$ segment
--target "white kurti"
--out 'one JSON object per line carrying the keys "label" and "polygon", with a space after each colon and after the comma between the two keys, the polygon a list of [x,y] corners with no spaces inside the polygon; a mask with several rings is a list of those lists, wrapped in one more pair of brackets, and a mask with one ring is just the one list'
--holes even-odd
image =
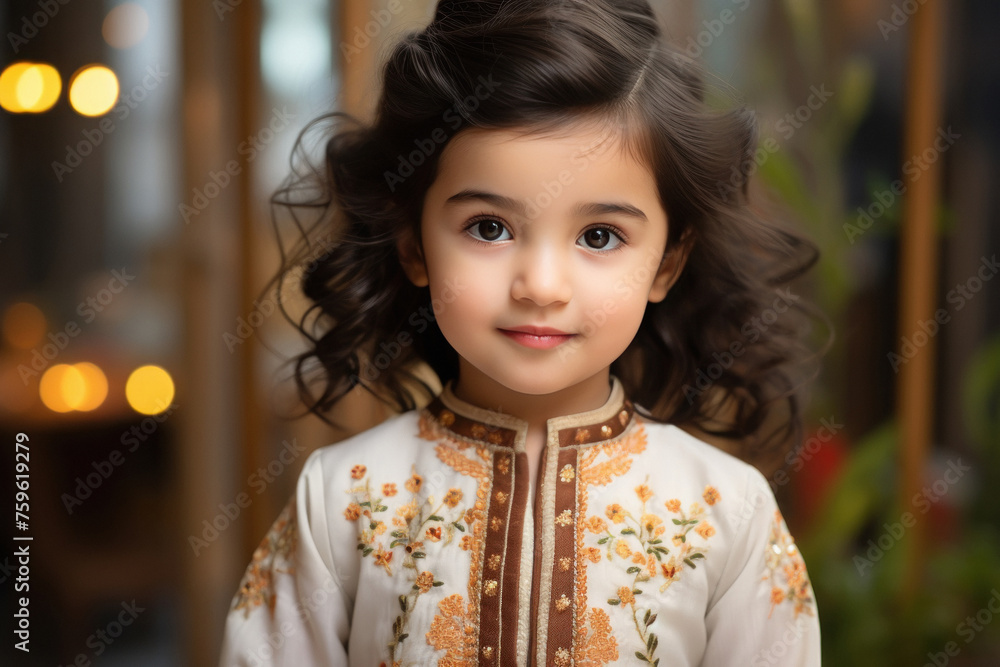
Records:
{"label": "white kurti", "polygon": [[641,419],[616,380],[607,404],[598,410],[550,420],[536,490],[531,483],[524,446],[525,422],[466,404],[447,390],[424,410],[405,413],[351,439],[316,451],[304,466],[295,495],[255,553],[228,617],[221,665],[351,665],[556,665],[661,664],[665,667],[793,665],[797,667],[820,665],[819,623],[805,566],[781,517],[768,484],[756,469],[676,428]]}

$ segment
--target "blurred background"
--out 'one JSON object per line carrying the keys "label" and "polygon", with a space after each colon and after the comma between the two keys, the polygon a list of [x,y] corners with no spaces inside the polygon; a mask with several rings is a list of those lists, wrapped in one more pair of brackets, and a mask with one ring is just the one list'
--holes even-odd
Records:
{"label": "blurred background", "polygon": [[[295,291],[268,286],[279,264],[278,238],[289,243],[295,230],[273,227],[267,198],[288,174],[292,144],[309,119],[338,108],[366,118],[375,100],[378,66],[388,43],[427,22],[433,7],[427,0],[6,0],[0,7],[0,420],[4,514],[0,563],[4,665],[215,665],[225,614],[252,551],[284,503],[309,452],[386,417],[379,407],[354,398],[338,408],[344,432],[300,414],[287,362],[304,344],[276,306],[302,313]],[[1000,211],[1000,65],[993,40],[1000,31],[1000,8],[991,0],[653,0],[675,45],[715,74],[716,84],[758,111],[762,128],[755,187],[814,238],[824,255],[802,290],[828,315],[837,336],[809,400],[807,441],[777,469],[767,471],[814,579],[828,665],[1000,665],[1000,427],[1000,229],[995,222]],[[18,608],[29,584],[30,654],[15,650]],[[26,572],[15,554],[27,544],[31,555]]]}

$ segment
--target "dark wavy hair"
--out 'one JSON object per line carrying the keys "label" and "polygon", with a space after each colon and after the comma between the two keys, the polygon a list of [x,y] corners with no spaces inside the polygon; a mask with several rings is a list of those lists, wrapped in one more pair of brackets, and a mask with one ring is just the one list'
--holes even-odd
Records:
{"label": "dark wavy hair", "polygon": [[383,68],[383,88],[373,122],[366,125],[337,112],[323,118],[325,149],[322,166],[296,173],[271,202],[300,220],[301,213],[312,213],[313,229],[327,236],[326,250],[318,256],[308,240],[284,262],[279,282],[293,272],[311,306],[297,325],[311,345],[295,362],[295,377],[306,407],[322,417],[353,388],[361,386],[396,410],[414,409],[434,393],[417,368],[425,361],[443,383],[457,377],[457,357],[434,322],[428,288],[416,288],[404,274],[396,246],[405,239],[418,239],[423,198],[435,177],[439,156],[449,140],[467,128],[556,131],[582,119],[600,119],[621,132],[628,147],[652,167],[670,225],[668,244],[687,244],[690,256],[681,275],[663,302],[649,303],[636,338],[611,369],[648,417],[738,442],[737,453],[748,460],[801,439],[801,363],[812,355],[803,342],[810,316],[807,305],[786,289],[817,260],[815,246],[757,212],[748,204],[748,186],[757,140],[756,119],[748,109],[715,110],[708,105],[702,76],[691,62],[669,49],[646,0],[440,0],[431,24],[396,43]]}

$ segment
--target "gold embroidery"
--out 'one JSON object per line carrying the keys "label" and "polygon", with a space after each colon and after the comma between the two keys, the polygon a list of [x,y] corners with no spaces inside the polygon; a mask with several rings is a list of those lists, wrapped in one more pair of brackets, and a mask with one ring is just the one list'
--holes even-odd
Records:
{"label": "gold embroidery", "polygon": [[492,517],[490,524],[490,528],[494,531],[499,531],[503,524],[503,520],[499,517]]}
{"label": "gold embroidery", "polygon": [[495,580],[486,580],[484,587],[485,594],[490,597],[494,597],[497,593],[498,587],[498,582]]}
{"label": "gold embroidery", "polygon": [[278,573],[294,573],[288,565],[295,548],[296,534],[296,508],[294,498],[283,510],[269,530],[254,553],[233,602],[233,610],[243,609],[246,617],[256,607],[266,604],[269,610],[273,614],[276,601],[276,594],[274,590],[274,575]]}
{"label": "gold embroidery", "polygon": [[555,523],[561,526],[568,526],[573,523],[571,510],[567,509],[561,512],[555,519]]}
{"label": "gold embroidery", "polygon": [[564,648],[559,648],[556,652],[554,658],[554,663],[556,667],[569,667],[571,664],[571,656],[568,650]]}
{"label": "gold embroidery", "polygon": [[566,610],[570,605],[570,601],[565,594],[562,594],[555,604],[556,609],[561,612]]}
{"label": "gold embroidery", "polygon": [[472,425],[470,432],[473,438],[480,440],[483,439],[487,432],[486,428],[483,424],[476,423]]}
{"label": "gold embroidery", "polygon": [[622,410],[618,415],[619,422],[623,427],[627,425],[628,419],[628,413],[626,410]]}
{"label": "gold embroidery", "polygon": [[577,428],[574,439],[576,443],[580,444],[584,444],[590,440],[590,434],[588,429],[584,428]]}
{"label": "gold embroidery", "polygon": [[565,483],[568,483],[573,481],[575,477],[575,472],[571,464],[566,464],[561,470],[559,474],[560,480]]}
{"label": "gold embroidery", "polygon": [[493,655],[494,650],[492,646],[485,646],[482,650],[483,657],[488,660],[491,660]]}
{"label": "gold embroidery", "polygon": [[441,424],[447,427],[453,425],[455,421],[455,414],[448,410],[442,410],[440,414],[438,419]]}
{"label": "gold embroidery", "polygon": [[501,563],[501,556],[498,554],[494,554],[489,557],[488,566],[490,569],[495,571],[498,570]]}
{"label": "gold embroidery", "polygon": [[497,491],[494,497],[497,501],[501,505],[505,504],[508,497],[508,495],[501,491]]}
{"label": "gold embroidery", "polygon": [[606,424],[601,427],[601,433],[604,438],[608,438],[612,436],[612,431],[611,427]]}
{"label": "gold embroidery", "polygon": [[493,444],[501,444],[503,440],[503,437],[501,433],[497,431],[494,431],[489,433],[488,437],[488,441]]}
{"label": "gold embroidery", "polygon": [[497,466],[498,470],[503,474],[509,474],[510,456],[504,454],[498,456]]}
{"label": "gold embroidery", "polygon": [[560,570],[565,572],[570,570],[572,562],[569,557],[561,557],[559,560],[559,564]]}

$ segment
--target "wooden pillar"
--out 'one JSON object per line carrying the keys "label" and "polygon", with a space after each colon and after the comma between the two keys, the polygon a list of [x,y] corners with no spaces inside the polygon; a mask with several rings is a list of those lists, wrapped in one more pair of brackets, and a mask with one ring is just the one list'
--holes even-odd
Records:
{"label": "wooden pillar", "polygon": [[[936,309],[938,273],[938,254],[936,224],[940,198],[941,164],[939,160],[932,163],[907,192],[903,200],[903,221],[901,232],[899,335],[910,340],[922,321],[932,320]],[[942,80],[944,25],[944,10],[942,0],[927,0],[910,19],[904,135],[904,161],[932,146],[941,125],[943,89]],[[928,344],[919,349],[909,362],[900,366],[897,378],[897,414],[900,438],[900,503],[904,511],[909,510],[914,496],[923,484],[928,452],[933,435],[934,391],[934,339],[929,337]],[[918,521],[911,529],[904,543],[905,554],[901,603],[906,604],[918,589],[924,567],[925,521]]]}

